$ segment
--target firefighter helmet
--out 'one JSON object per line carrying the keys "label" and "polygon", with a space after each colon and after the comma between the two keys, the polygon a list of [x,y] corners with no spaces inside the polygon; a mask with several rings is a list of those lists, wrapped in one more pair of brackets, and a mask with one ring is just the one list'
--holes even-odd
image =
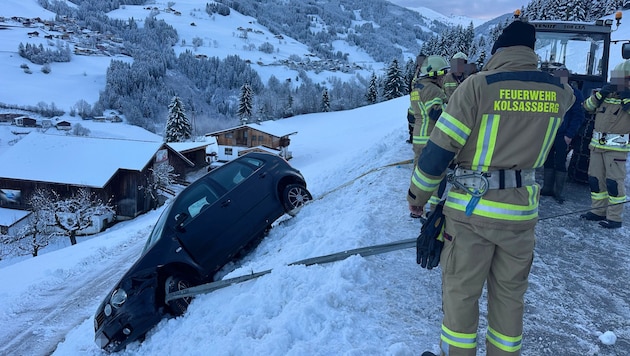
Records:
{"label": "firefighter helmet", "polygon": [[616,65],[612,72],[611,77],[612,78],[630,78],[630,60],[626,60]]}
{"label": "firefighter helmet", "polygon": [[468,61],[468,57],[465,53],[461,52],[458,52],[454,55],[453,55],[452,59],[462,59],[466,61]]}
{"label": "firefighter helmet", "polygon": [[426,72],[429,77],[434,77],[441,76],[445,75],[450,67],[449,63],[442,56],[436,55],[432,55],[426,58]]}

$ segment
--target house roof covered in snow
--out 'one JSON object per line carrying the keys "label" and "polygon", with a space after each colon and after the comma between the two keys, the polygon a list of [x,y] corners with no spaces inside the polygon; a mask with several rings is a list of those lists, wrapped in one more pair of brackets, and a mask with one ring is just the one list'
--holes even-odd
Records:
{"label": "house roof covered in snow", "polygon": [[156,153],[164,144],[161,142],[118,139],[108,139],[62,135],[44,134],[35,132],[31,132],[3,153],[0,157],[0,178],[4,178],[76,185],[100,188],[104,187],[114,174],[120,169],[140,171],[151,161]]}
{"label": "house roof covered in snow", "polygon": [[293,131],[287,130],[286,125],[280,125],[272,120],[266,120],[268,121],[263,121],[259,123],[248,124],[245,125],[253,129],[265,132],[275,136],[280,137],[292,135],[297,134],[297,131]]}
{"label": "house roof covered in snow", "polygon": [[256,130],[278,137],[282,137],[297,134],[297,131],[290,131],[284,126],[276,124],[273,120],[269,120],[258,123],[250,124],[243,125],[209,133],[205,135],[215,136],[215,135],[240,129],[245,126],[250,128]]}
{"label": "house roof covered in snow", "polygon": [[28,211],[4,208],[0,208],[0,226],[11,226],[15,223],[21,220],[27,216],[32,212]]}
{"label": "house roof covered in snow", "polygon": [[170,147],[177,152],[182,153],[198,149],[202,149],[211,144],[216,144],[216,139],[212,140],[208,138],[204,141],[186,142],[171,142],[165,143]]}

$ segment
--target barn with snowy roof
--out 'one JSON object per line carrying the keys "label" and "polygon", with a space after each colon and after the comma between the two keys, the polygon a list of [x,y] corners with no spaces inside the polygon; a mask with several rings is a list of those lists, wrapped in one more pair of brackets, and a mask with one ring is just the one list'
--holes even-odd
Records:
{"label": "barn with snowy roof", "polygon": [[0,191],[6,194],[0,194],[0,208],[28,209],[27,198],[38,188],[53,190],[63,196],[70,196],[79,189],[86,188],[95,193],[99,198],[115,207],[118,220],[132,218],[153,208],[155,203],[142,187],[147,185],[153,166],[167,162],[175,168],[174,174],[185,174],[186,170],[195,167],[194,163],[169,145],[162,142],[123,139],[99,138],[47,134],[31,132],[3,153],[0,157]]}

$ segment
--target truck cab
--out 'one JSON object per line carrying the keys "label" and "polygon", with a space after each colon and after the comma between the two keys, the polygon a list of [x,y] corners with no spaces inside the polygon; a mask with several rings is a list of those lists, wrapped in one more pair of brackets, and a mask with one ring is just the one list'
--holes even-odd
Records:
{"label": "truck cab", "polygon": [[[536,38],[535,51],[539,58],[539,67],[544,70],[552,68],[565,67],[569,72],[569,83],[581,91],[585,99],[601,87],[608,81],[609,65],[609,57],[614,19],[600,19],[594,22],[583,22],[548,20],[533,20],[527,21],[536,28]],[[588,183],[588,163],[590,154],[588,146],[591,138],[594,122],[594,115],[587,114],[585,122],[579,130],[571,145],[573,150],[568,167],[568,175],[571,180],[581,183]],[[615,15],[617,28],[621,20],[621,11]],[[515,13],[515,18],[519,17],[520,13]],[[627,51],[630,55],[630,44]]]}

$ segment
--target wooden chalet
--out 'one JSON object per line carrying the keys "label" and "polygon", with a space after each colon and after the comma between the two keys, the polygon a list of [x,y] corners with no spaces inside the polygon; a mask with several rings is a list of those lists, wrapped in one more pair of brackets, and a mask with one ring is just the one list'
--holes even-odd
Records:
{"label": "wooden chalet", "polygon": [[72,124],[68,121],[63,120],[55,123],[55,127],[59,130],[68,131],[72,129]]}
{"label": "wooden chalet", "polygon": [[212,137],[213,138],[208,138],[204,141],[194,142],[170,142],[165,144],[180,154],[195,165],[193,166],[184,165],[185,162],[174,162],[170,164],[174,166],[176,171],[186,173],[193,171],[206,166],[212,161],[208,159],[209,152],[216,152],[217,148],[216,138]]}
{"label": "wooden chalet", "polygon": [[28,117],[29,116],[21,116],[13,118],[14,124],[19,127],[36,127],[37,123],[36,119]]}
{"label": "wooden chalet", "polygon": [[97,138],[61,135],[55,135],[31,132],[0,156],[0,191],[7,193],[8,199],[0,195],[0,207],[25,210],[29,209],[27,201],[35,189],[40,188],[55,191],[63,196],[70,196],[83,187],[93,192],[104,202],[108,202],[115,207],[117,219],[122,220],[133,218],[155,207],[157,203],[145,189],[151,176],[152,168],[161,164],[168,163],[175,168],[175,174],[185,177],[184,169],[194,167],[194,163],[165,143],[160,142]]}
{"label": "wooden chalet", "polygon": [[291,132],[276,125],[273,121],[265,121],[258,124],[248,124],[224,130],[213,132],[205,135],[216,137],[218,148],[217,156],[219,161],[229,161],[257,148],[257,150],[275,153],[288,160],[292,158],[292,153],[288,148],[290,144],[290,136],[298,133],[296,132]]}
{"label": "wooden chalet", "polygon": [[4,114],[0,114],[0,122],[14,124],[15,122],[14,120],[15,118],[24,116],[23,114],[11,113],[2,113]]}

